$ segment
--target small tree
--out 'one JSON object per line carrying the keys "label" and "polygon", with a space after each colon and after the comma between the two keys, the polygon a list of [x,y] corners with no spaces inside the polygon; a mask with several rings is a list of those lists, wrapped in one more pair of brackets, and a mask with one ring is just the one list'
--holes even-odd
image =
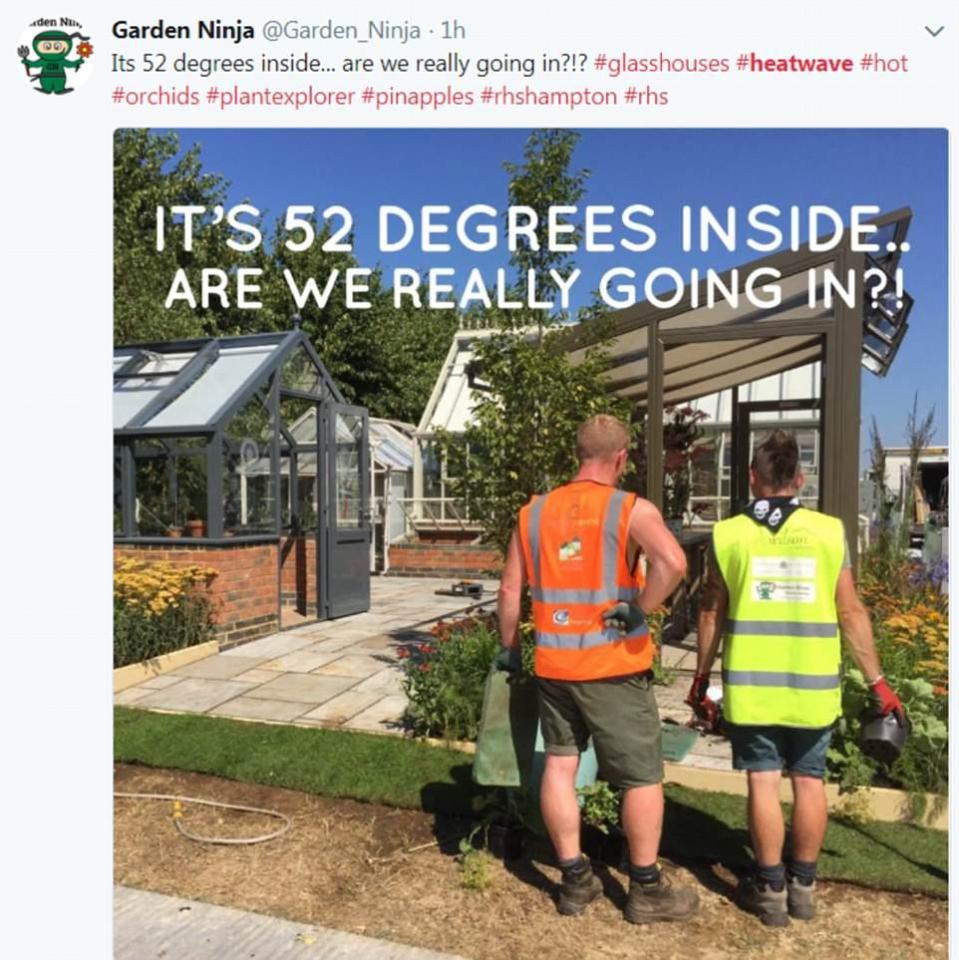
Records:
{"label": "small tree", "polygon": [[439,439],[449,464],[450,486],[455,496],[466,499],[471,518],[481,522],[488,541],[504,549],[515,523],[518,511],[529,498],[571,478],[576,471],[575,444],[576,429],[583,420],[598,413],[608,413],[629,421],[629,402],[607,391],[603,376],[609,364],[603,344],[590,348],[582,362],[573,365],[566,354],[567,341],[562,331],[548,331],[541,340],[506,332],[495,334],[477,346],[477,361],[488,389],[474,405],[472,421],[461,436],[445,435]]}

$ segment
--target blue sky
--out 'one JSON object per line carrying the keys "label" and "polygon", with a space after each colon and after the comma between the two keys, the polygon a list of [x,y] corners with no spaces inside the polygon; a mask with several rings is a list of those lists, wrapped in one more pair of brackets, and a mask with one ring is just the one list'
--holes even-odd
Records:
{"label": "blue sky", "polygon": [[[863,370],[863,433],[860,449],[866,448],[868,417],[875,413],[886,445],[902,445],[907,410],[918,389],[920,411],[936,406],[937,441],[946,443],[948,406],[947,301],[947,133],[933,130],[583,130],[572,166],[590,170],[584,202],[622,207],[639,201],[657,210],[655,265],[725,269],[758,257],[749,250],[680,254],[677,224],[682,204],[746,208],[762,202],[779,206],[825,204],[840,210],[854,204],[877,204],[884,212],[909,205],[914,214],[909,236],[911,250],[902,257],[906,289],[916,298],[908,333],[888,376],[882,380]],[[412,249],[389,256],[377,250],[376,211],[381,204],[397,204],[413,210],[424,204],[449,204],[455,210],[477,202],[503,208],[507,202],[504,160],[520,161],[528,130],[356,130],[179,130],[182,146],[200,143],[204,167],[229,179],[231,203],[247,199],[265,212],[269,223],[290,204],[345,205],[355,214],[356,257],[363,266],[408,266],[425,271],[432,266],[495,268],[505,264],[500,254],[479,255],[459,248],[448,254],[424,254]],[[627,251],[614,254],[578,254],[574,259],[583,272],[578,303],[586,299],[603,271],[614,265],[633,265],[641,276],[650,263],[631,262]]]}

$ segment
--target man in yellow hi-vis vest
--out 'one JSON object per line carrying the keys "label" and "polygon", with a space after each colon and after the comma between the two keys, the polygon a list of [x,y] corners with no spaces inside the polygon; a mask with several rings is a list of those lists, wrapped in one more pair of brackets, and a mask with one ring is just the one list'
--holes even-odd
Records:
{"label": "man in yellow hi-vis vest", "polygon": [[[750,486],[754,499],[742,514],[714,525],[712,567],[699,618],[697,671],[687,701],[701,717],[715,709],[706,693],[725,615],[726,635],[723,658],[723,715],[729,726],[734,768],[748,771],[748,821],[757,865],[754,873],[740,884],[736,900],[768,925],[785,926],[790,918],[813,918],[816,863],[826,829],[825,758],[835,721],[841,712],[840,661],[840,626],[850,651],[866,678],[880,714],[895,713],[900,723],[906,723],[901,703],[881,675],[869,617],[856,592],[842,520],[800,506],[797,495],[804,483],[795,436],[777,429],[756,450],[750,469]],[[791,777],[794,798],[792,858],[787,868],[783,863],[784,823],[778,794],[783,766]]]}

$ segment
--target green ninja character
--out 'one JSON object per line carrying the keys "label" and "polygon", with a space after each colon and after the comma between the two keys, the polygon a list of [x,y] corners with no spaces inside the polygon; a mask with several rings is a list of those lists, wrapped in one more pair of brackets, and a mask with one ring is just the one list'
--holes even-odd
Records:
{"label": "green ninja character", "polygon": [[[36,35],[32,42],[33,50],[38,56],[39,60],[27,60],[29,49],[25,45],[18,48],[19,55],[32,80],[39,81],[38,92],[59,95],[74,90],[66,86],[66,68],[79,69],[84,62],[82,43],[80,59],[72,60],[67,59],[73,47],[73,39],[78,37],[85,42],[90,38],[83,37],[78,33],[68,34],[60,30],[46,30]],[[40,74],[30,75],[28,70],[32,67],[41,67]]]}

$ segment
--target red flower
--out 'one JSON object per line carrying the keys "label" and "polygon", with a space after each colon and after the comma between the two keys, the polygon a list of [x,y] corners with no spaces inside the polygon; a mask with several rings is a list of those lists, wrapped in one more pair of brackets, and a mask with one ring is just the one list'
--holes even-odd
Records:
{"label": "red flower", "polygon": [[428,673],[432,666],[428,663],[424,663],[419,666],[420,672],[424,673]]}
{"label": "red flower", "polygon": [[429,644],[424,643],[419,646],[419,651],[421,654],[428,655],[434,654],[436,652],[436,648]]}
{"label": "red flower", "polygon": [[92,55],[93,51],[93,45],[85,41],[79,44],[76,52],[81,58],[86,59]]}
{"label": "red flower", "polygon": [[405,647],[400,647],[397,651],[397,657],[400,659],[404,659],[409,658],[411,654],[409,649]]}

